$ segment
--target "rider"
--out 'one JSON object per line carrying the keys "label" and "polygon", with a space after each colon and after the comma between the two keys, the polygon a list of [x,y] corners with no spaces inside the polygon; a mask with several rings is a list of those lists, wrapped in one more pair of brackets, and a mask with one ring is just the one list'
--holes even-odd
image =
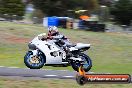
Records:
{"label": "rider", "polygon": [[49,26],[48,29],[48,38],[51,39],[60,39],[64,37],[65,36],[61,35],[58,31],[58,28],[55,26]]}
{"label": "rider", "polygon": [[63,48],[66,52],[67,54],[68,50],[66,49],[68,45],[72,45],[71,44],[67,38],[63,35],[58,32],[58,28],[55,26],[51,26],[49,27],[48,28],[48,37],[46,38],[51,39],[57,40],[56,43],[58,45],[61,47],[63,47]]}

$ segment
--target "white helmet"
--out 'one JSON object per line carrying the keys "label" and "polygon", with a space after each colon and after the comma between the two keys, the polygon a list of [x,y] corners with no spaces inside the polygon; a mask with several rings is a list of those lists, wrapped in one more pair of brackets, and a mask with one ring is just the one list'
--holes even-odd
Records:
{"label": "white helmet", "polygon": [[58,32],[58,28],[55,26],[49,26],[48,29],[50,31],[54,31]]}

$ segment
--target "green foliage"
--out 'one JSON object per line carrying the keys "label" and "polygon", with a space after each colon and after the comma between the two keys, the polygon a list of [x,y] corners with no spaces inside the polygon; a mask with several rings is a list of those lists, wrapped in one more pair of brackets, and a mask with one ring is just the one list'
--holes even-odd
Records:
{"label": "green foliage", "polygon": [[3,14],[15,15],[13,14],[21,16],[24,15],[24,7],[25,7],[23,3],[22,4],[21,0],[0,0],[0,13]]}
{"label": "green foliage", "polygon": [[[89,32],[78,30],[59,29],[59,31],[69,38],[70,38],[70,41],[74,43],[80,42],[88,44],[87,43],[93,44],[92,45],[92,47],[86,53],[91,57],[93,64],[93,66],[91,70],[89,71],[92,71],[96,73],[108,73],[106,72],[113,73],[125,73],[132,74],[132,36],[131,34],[123,33],[105,33]],[[42,25],[30,24],[17,24],[10,22],[0,22],[0,37],[2,37],[0,43],[0,65],[3,66],[10,66],[21,67],[26,68],[26,67],[23,62],[23,58],[25,54],[28,49],[27,45],[29,44],[27,43],[37,35],[44,32],[47,33],[47,30],[43,28],[43,26]],[[47,69],[62,70],[69,70],[73,71],[74,70],[70,66],[63,68],[65,67],[58,67],[44,66],[43,69]],[[6,87],[9,88],[15,88],[13,87]]]}
{"label": "green foliage", "polygon": [[132,20],[132,1],[130,0],[119,0],[119,1],[115,3],[115,5],[111,8],[111,12],[114,16],[115,14],[115,19],[122,24],[129,25],[131,20]]}
{"label": "green foliage", "polygon": [[98,8],[99,4],[98,5],[98,0],[84,0],[86,1],[85,5],[86,4],[88,10],[96,10]]}
{"label": "green foliage", "polygon": [[114,3],[115,0],[98,0],[101,6],[102,5],[109,6],[113,3]]}
{"label": "green foliage", "polygon": [[43,13],[47,14],[49,16],[67,16],[67,11],[70,10],[86,9],[91,10],[95,9],[96,6],[97,8],[98,2],[97,4],[97,0],[67,0],[69,1],[65,0],[33,0],[33,4],[36,6],[34,7],[43,11]]}

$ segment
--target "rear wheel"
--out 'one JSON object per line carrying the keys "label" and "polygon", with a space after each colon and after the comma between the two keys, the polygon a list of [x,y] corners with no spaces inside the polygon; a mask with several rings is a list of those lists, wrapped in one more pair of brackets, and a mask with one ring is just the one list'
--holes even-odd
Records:
{"label": "rear wheel", "polygon": [[24,57],[24,62],[27,67],[31,69],[38,69],[42,68],[45,62],[45,58],[41,55],[35,56],[32,55],[32,51],[28,51]]}
{"label": "rear wheel", "polygon": [[91,61],[90,57],[83,53],[82,53],[79,55],[80,59],[81,57],[83,61],[84,59],[83,65],[82,63],[78,61],[79,62],[75,61],[77,62],[71,62],[71,65],[74,70],[78,72],[79,70],[79,68],[82,64],[82,68],[83,68],[85,72],[87,72],[91,69],[92,65],[92,61]]}

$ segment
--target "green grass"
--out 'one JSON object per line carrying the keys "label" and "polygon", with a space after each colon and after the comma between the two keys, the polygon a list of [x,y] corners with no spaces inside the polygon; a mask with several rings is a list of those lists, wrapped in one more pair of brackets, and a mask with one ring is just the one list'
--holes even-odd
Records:
{"label": "green grass", "polygon": [[[59,31],[68,37],[72,41],[75,43],[80,42],[86,43],[90,43],[92,45],[90,50],[87,52],[90,57],[91,57],[93,64],[91,71],[93,71],[97,73],[108,73],[106,72],[113,73],[127,73],[132,74],[132,36],[131,34],[115,33],[104,33],[92,32],[75,30],[68,29],[70,30],[63,29],[59,29]],[[38,34],[43,32],[47,32],[47,30],[46,30],[40,25],[19,24],[6,22],[0,22],[0,65],[3,66],[15,66],[24,68],[25,66],[23,62],[23,58],[28,48],[27,47],[28,42],[30,40],[36,36]],[[28,39],[29,40],[25,42],[15,42],[12,40],[11,42],[9,38],[6,38],[11,36],[14,36],[21,39],[21,40],[25,39]],[[51,69],[66,69],[71,70],[73,69],[69,66],[70,67],[57,67],[45,66],[42,68]]]}
{"label": "green grass", "polygon": [[39,80],[25,79],[27,80],[21,79],[22,80],[18,79],[14,79],[8,78],[9,79],[5,78],[0,78],[0,88],[131,88],[132,84],[86,84],[82,86],[78,85],[75,80],[71,80],[67,79],[68,80],[60,79],[62,80],[58,79],[51,79]]}

